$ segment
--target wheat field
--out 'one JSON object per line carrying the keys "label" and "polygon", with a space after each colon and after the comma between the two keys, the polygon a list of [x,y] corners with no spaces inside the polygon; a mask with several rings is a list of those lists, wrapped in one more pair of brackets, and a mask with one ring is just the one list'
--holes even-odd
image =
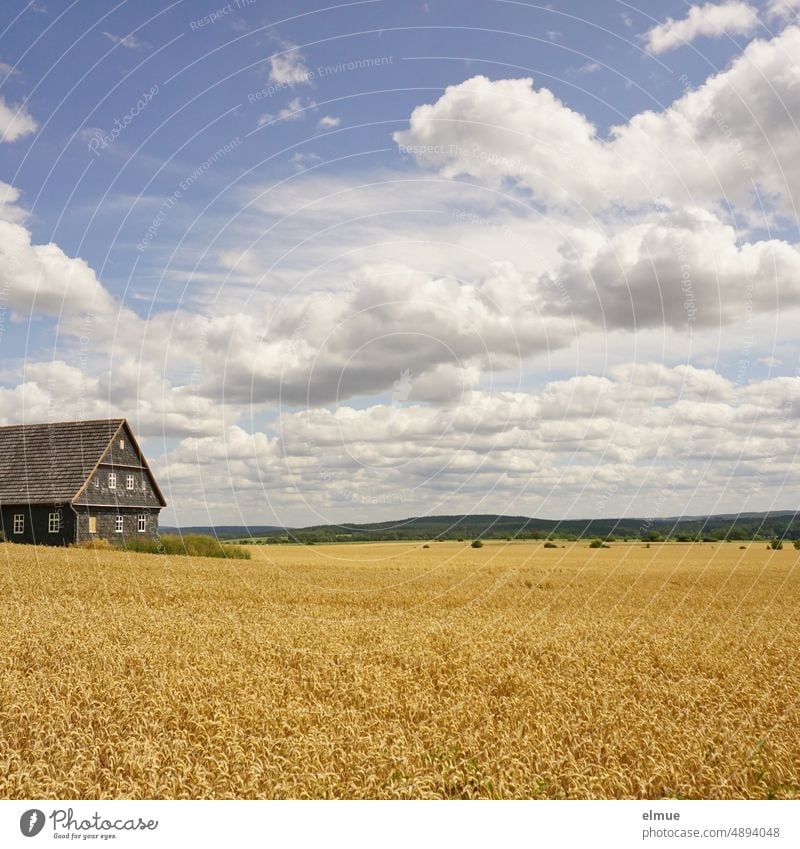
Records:
{"label": "wheat field", "polygon": [[582,542],[545,550],[540,543],[487,543],[481,550],[454,543],[254,547],[251,562],[0,545],[0,798],[800,798],[800,659],[800,551],[767,551],[764,544],[615,545],[595,551]]}

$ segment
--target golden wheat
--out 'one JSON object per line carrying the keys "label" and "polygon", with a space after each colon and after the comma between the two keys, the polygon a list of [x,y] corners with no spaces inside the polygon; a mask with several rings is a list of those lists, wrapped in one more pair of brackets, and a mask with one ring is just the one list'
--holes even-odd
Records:
{"label": "golden wheat", "polygon": [[764,545],[625,545],[592,551],[583,543],[546,550],[538,543],[488,543],[479,551],[458,543],[255,548],[252,562],[0,545],[0,798],[507,798],[799,797],[800,789],[800,636],[798,629],[800,551],[766,551]]}

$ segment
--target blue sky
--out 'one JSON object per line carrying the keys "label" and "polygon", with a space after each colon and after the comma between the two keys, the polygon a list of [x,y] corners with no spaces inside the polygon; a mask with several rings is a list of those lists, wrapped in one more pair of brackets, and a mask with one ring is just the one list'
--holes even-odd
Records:
{"label": "blue sky", "polygon": [[319,522],[473,510],[558,516],[638,514],[652,503],[663,513],[792,507],[796,496],[797,345],[794,330],[800,304],[796,190],[798,34],[793,0],[658,5],[560,3],[556,9],[519,2],[361,2],[324,7],[304,2],[12,2],[0,13],[0,154],[7,193],[2,215],[0,418],[4,423],[121,414],[140,432],[168,493],[167,521]]}

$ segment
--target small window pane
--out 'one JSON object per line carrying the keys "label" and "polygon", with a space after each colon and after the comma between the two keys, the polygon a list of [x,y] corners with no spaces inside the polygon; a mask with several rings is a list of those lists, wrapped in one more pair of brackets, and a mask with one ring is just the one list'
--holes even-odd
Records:
{"label": "small window pane", "polygon": [[116,490],[116,473],[111,472],[108,476],[108,485],[110,490]]}
{"label": "small window pane", "polygon": [[147,519],[146,515],[140,515],[138,518],[138,532],[146,532],[147,526]]}
{"label": "small window pane", "polygon": [[126,480],[126,486],[128,490],[133,490],[134,488],[134,475],[130,474],[128,474]]}
{"label": "small window pane", "polygon": [[61,517],[59,513],[55,512],[56,513],[49,513],[48,529],[50,533],[58,533],[61,529]]}
{"label": "small window pane", "polygon": [[117,533],[123,533],[123,516],[117,516],[116,518],[115,529]]}
{"label": "small window pane", "polygon": [[20,534],[24,532],[24,514],[15,514],[13,521],[13,529],[15,534]]}

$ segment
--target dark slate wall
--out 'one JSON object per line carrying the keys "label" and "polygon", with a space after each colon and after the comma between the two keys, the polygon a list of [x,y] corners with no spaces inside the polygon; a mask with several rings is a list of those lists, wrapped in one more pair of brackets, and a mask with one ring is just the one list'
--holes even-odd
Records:
{"label": "dark slate wall", "polygon": [[[101,464],[94,473],[83,493],[76,501],[76,505],[97,505],[122,508],[140,506],[160,509],[161,506],[145,470],[116,465]],[[112,471],[117,474],[116,489],[112,491],[108,485],[108,476]],[[128,474],[134,474],[134,490],[126,489],[126,478]]]}
{"label": "dark slate wall", "polygon": [[[144,465],[130,438],[123,429],[118,436],[113,439],[106,453],[102,458],[102,462],[108,464],[116,464],[138,466]],[[124,440],[125,444],[124,448],[120,448],[119,443],[120,439]]]}
{"label": "dark slate wall", "polygon": [[[63,505],[3,506],[0,510],[0,521],[5,538],[8,542],[31,543],[53,545],[64,545],[75,541],[76,527],[76,517],[69,504]],[[62,526],[60,533],[49,533],[49,516],[50,512],[61,512]],[[18,535],[13,532],[14,525],[13,520],[14,515],[20,513],[25,516],[24,532]]]}
{"label": "dark slate wall", "polygon": [[[81,542],[92,539],[105,538],[113,543],[122,541],[127,538],[134,539],[150,538],[154,540],[158,535],[158,510],[153,510],[126,508],[113,509],[97,508],[76,508],[79,512],[77,519],[77,541]],[[138,517],[143,514],[147,516],[147,530],[143,532],[138,532]],[[89,518],[91,514],[97,518],[97,531],[94,535],[89,533]],[[117,533],[115,527],[116,515],[123,515],[123,533]]]}

